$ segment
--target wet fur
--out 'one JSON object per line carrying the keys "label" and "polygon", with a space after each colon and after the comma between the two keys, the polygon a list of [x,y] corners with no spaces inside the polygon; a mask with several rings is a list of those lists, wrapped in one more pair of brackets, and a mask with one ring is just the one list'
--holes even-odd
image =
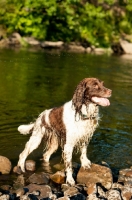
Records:
{"label": "wet fur", "polygon": [[71,185],[76,184],[72,176],[72,154],[75,147],[81,152],[80,160],[81,162],[81,166],[85,168],[89,168],[91,164],[90,160],[87,157],[87,147],[90,140],[94,132],[98,125],[99,117],[99,106],[91,101],[91,97],[94,96],[102,97],[111,95],[111,91],[103,86],[103,82],[95,78],[86,78],[80,82],[77,87],[74,93],[72,100],[59,107],[46,110],[42,112],[34,123],[27,125],[22,125],[18,127],[18,131],[23,134],[27,134],[33,132],[29,140],[26,144],[24,151],[20,154],[18,164],[18,168],[19,166],[24,173],[25,171],[25,161],[28,155],[35,149],[39,146],[43,139],[46,143],[46,150],[44,154],[43,153],[43,158],[44,162],[49,162],[50,157],[58,148],[60,145],[62,149],[65,167],[66,175],[66,182]]}

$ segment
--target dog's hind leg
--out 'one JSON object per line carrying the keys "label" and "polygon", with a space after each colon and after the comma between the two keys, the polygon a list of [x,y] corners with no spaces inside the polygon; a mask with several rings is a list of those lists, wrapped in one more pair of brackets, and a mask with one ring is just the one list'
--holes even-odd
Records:
{"label": "dog's hind leg", "polygon": [[34,130],[32,135],[27,143],[26,143],[24,151],[20,154],[18,164],[17,166],[20,167],[23,172],[25,172],[25,161],[28,155],[39,146],[43,137],[43,135],[41,131],[42,130],[37,129],[35,130]]}
{"label": "dog's hind leg", "polygon": [[44,162],[49,162],[49,160],[51,156],[58,148],[58,141],[57,136],[53,135],[49,142],[48,141],[47,147],[47,151],[43,154],[43,158]]}

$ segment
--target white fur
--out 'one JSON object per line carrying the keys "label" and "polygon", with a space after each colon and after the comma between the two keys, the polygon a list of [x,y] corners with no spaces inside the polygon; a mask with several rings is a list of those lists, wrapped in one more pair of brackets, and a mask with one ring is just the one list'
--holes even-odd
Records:
{"label": "white fur", "polygon": [[[70,102],[65,103],[63,107],[64,108],[63,115],[63,121],[65,125],[66,129],[66,143],[64,146],[63,153],[67,176],[66,182],[70,184],[70,185],[74,185],[75,182],[72,176],[72,164],[71,166],[72,156],[73,150],[75,146],[81,150],[81,154],[80,158],[82,167],[86,168],[90,168],[91,163],[87,157],[87,147],[88,143],[94,132],[98,124],[99,116],[98,111],[98,107],[94,106],[96,105],[92,103],[90,103],[87,108],[84,104],[81,110],[83,114],[87,115],[90,119],[82,120],[79,115],[75,116],[75,111],[72,105],[72,101],[68,101]],[[20,155],[18,163],[18,165],[24,173],[25,171],[25,161],[28,155],[35,149],[39,146],[43,137],[46,133],[45,131],[45,127],[41,127],[41,121],[43,116],[45,116],[45,120],[48,125],[50,126],[49,117],[49,113],[50,113],[52,109],[48,109],[50,110],[46,110],[40,114],[38,118],[34,124],[24,125],[22,125],[18,127],[18,131],[22,133],[23,134],[28,134],[28,131],[29,133],[33,127],[33,131],[32,135],[26,145],[24,150]],[[56,137],[55,136],[51,139],[53,140],[51,144],[49,146],[46,152],[44,153],[43,158],[45,162],[49,162],[50,157],[53,152],[57,150],[58,146],[58,142]],[[94,119],[93,119],[89,117],[94,117]],[[96,119],[96,124],[95,122]]]}

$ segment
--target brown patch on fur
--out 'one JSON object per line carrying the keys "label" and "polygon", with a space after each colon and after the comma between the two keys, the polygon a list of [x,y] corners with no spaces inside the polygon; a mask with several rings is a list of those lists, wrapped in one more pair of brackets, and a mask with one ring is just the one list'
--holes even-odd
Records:
{"label": "brown patch on fur", "polygon": [[45,129],[46,134],[44,136],[44,140],[48,140],[50,144],[52,138],[55,134],[57,136],[59,145],[63,148],[65,143],[66,143],[66,130],[65,126],[63,122],[63,106],[60,107],[56,108],[54,108],[52,109],[49,115],[49,119],[50,125],[47,124],[45,120],[45,116],[44,114],[41,120],[42,122],[41,126],[43,127],[44,125]]}
{"label": "brown patch on fur", "polygon": [[56,108],[54,108],[52,109],[49,115],[49,119],[51,127],[53,128],[58,138],[58,141],[62,148],[63,147],[64,147],[65,142],[66,144],[66,128],[63,121],[63,106],[60,107]]}
{"label": "brown patch on fur", "polygon": [[75,109],[75,114],[79,113],[80,115],[82,106],[84,103],[86,106],[91,102],[91,98],[95,96],[100,97],[110,97],[111,93],[111,90],[107,88],[106,89],[103,85],[103,82],[96,78],[86,78],[82,80],[78,85],[75,91],[72,99],[72,103]]}

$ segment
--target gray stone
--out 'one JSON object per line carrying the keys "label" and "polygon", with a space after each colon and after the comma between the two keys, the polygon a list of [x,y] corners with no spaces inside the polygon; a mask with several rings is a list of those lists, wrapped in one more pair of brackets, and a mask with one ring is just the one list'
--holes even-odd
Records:
{"label": "gray stone", "polygon": [[11,170],[12,166],[12,165],[9,159],[3,156],[0,156],[0,172],[3,174],[9,174]]}

